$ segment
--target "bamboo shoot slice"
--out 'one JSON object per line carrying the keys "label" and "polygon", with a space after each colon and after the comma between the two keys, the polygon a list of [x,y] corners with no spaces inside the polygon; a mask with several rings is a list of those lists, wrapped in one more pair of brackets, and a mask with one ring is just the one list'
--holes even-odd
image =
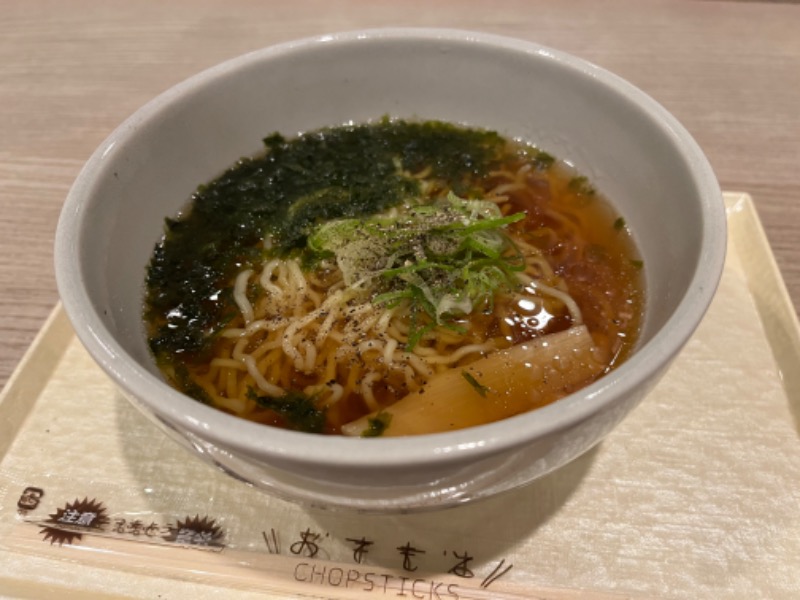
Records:
{"label": "bamboo shoot slice", "polygon": [[[407,396],[380,412],[380,421],[386,424],[381,436],[399,436],[449,431],[496,421],[546,405],[593,381],[605,367],[596,357],[596,351],[592,338],[585,326],[577,326],[564,331],[546,336],[493,353],[466,366],[447,371],[432,379],[418,391]],[[360,436],[369,430],[379,413],[375,412],[342,426],[344,435]]]}

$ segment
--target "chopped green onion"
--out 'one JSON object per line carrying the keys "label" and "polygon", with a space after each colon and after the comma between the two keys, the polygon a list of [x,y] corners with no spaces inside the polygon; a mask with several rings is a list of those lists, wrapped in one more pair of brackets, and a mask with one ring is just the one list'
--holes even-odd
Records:
{"label": "chopped green onion", "polygon": [[485,397],[489,391],[488,387],[481,384],[468,372],[463,369],[461,373],[464,378],[476,391],[480,396]]}
{"label": "chopped green onion", "polygon": [[373,417],[368,419],[368,427],[361,433],[361,437],[381,437],[391,422],[392,417],[391,413],[384,411],[380,411]]}
{"label": "chopped green onion", "polygon": [[342,271],[346,285],[358,285],[362,292],[372,296],[372,301],[392,308],[407,302],[413,314],[407,349],[411,349],[437,325],[457,330],[456,319],[480,307],[491,306],[495,291],[503,287],[514,288],[520,285],[515,273],[525,269],[524,257],[503,229],[525,217],[524,212],[504,216],[494,202],[484,200],[460,198],[451,193],[446,199],[427,204],[408,203],[405,210],[388,216],[384,214],[364,219],[339,219],[322,224],[308,236],[308,253],[334,259]]}

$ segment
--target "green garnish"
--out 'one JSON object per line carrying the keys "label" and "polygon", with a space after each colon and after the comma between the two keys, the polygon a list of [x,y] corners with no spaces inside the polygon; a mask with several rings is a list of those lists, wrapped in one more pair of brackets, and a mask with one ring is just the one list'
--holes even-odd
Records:
{"label": "green garnish", "polygon": [[619,217],[614,221],[613,228],[618,231],[621,230],[625,227],[626,223],[624,218],[622,217]]}
{"label": "green garnish", "polygon": [[468,372],[463,369],[461,373],[464,378],[476,391],[480,396],[485,397],[489,391],[488,387],[481,384]]}
{"label": "green garnish", "polygon": [[[242,269],[262,263],[265,253],[284,256],[305,247],[307,234],[321,222],[331,219],[347,219],[377,214],[421,193],[419,180],[411,175],[429,169],[428,179],[465,197],[477,194],[483,176],[501,162],[507,142],[495,132],[465,128],[437,121],[412,122],[385,118],[375,123],[319,129],[289,140],[277,133],[264,137],[264,154],[242,159],[211,182],[198,187],[192,199],[192,208],[176,219],[166,219],[164,240],[156,247],[147,275],[147,320],[154,324],[149,344],[154,355],[168,357],[181,353],[200,357],[212,347],[218,333],[238,312],[231,291],[233,277]],[[268,249],[260,246],[263,239],[270,239]]]}
{"label": "green garnish", "polygon": [[327,222],[316,229],[308,238],[308,251],[321,259],[333,257],[343,274],[345,284],[370,296],[374,302],[392,307],[408,302],[411,312],[411,330],[407,346],[411,350],[432,327],[441,325],[458,330],[457,318],[491,304],[495,291],[503,287],[512,289],[520,285],[515,274],[524,269],[524,259],[503,228],[524,218],[524,212],[503,216],[496,204],[490,201],[459,198],[451,193],[446,199],[430,204],[411,205],[397,214],[386,214],[364,219],[343,219]]}
{"label": "green garnish", "polygon": [[567,184],[568,189],[574,193],[583,196],[593,196],[596,192],[586,176],[575,176]]}
{"label": "green garnish", "polygon": [[643,261],[641,260],[631,260],[630,263],[634,268],[639,269],[643,268]]}
{"label": "green garnish", "polygon": [[260,406],[273,411],[286,420],[288,429],[312,433],[319,433],[323,432],[326,420],[325,410],[317,407],[313,398],[298,392],[290,392],[280,397],[273,397],[258,395],[254,390],[250,390],[248,396]]}
{"label": "green garnish", "polygon": [[551,167],[555,162],[555,157],[548,153],[540,150],[537,150],[533,159],[538,169],[545,170]]}
{"label": "green garnish", "polygon": [[176,361],[172,364],[159,358],[158,363],[160,368],[165,369],[165,372],[171,373],[171,378],[183,392],[206,405],[213,406],[214,402],[205,389],[195,381],[186,365]]}
{"label": "green garnish", "polygon": [[368,427],[361,433],[361,437],[380,437],[385,431],[391,423],[392,415],[391,413],[384,411],[380,411],[373,417],[368,419]]}

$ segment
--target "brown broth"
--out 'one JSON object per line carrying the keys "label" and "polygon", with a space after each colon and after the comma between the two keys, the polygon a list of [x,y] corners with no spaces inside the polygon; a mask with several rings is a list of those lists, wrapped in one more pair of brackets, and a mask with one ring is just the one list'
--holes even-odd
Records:
{"label": "brown broth", "polygon": [[[311,371],[303,360],[310,356],[309,337],[298,337],[294,347],[283,346],[265,330],[249,334],[246,340],[223,332],[243,330],[247,324],[243,314],[237,314],[231,301],[217,310],[219,325],[208,325],[208,343],[167,352],[159,346],[159,332],[175,328],[168,319],[183,310],[183,302],[161,309],[154,300],[164,295],[151,275],[146,316],[151,334],[151,345],[167,378],[182,391],[232,414],[272,426],[335,434],[347,423],[418,391],[433,377],[447,369],[465,367],[495,349],[507,348],[540,336],[563,331],[577,324],[566,306],[552,297],[536,302],[505,293],[497,295],[493,302],[424,335],[413,352],[447,355],[462,346],[483,344],[487,349],[469,353],[445,368],[434,364],[426,376],[406,358],[387,360],[386,342],[392,335],[348,337],[347,331],[371,315],[344,311],[327,323],[337,335],[324,338],[313,351],[324,359]],[[479,143],[500,150],[501,160],[482,159],[487,165],[474,170],[477,158],[465,161],[469,168],[455,177],[449,171],[416,165],[414,179],[426,181],[428,193],[440,197],[455,189],[465,196],[494,199],[504,215],[525,214],[524,218],[508,226],[507,233],[517,244],[537,248],[546,261],[541,261],[542,281],[565,288],[578,307],[607,372],[625,360],[635,346],[645,302],[641,262],[623,218],[615,213],[610,203],[581,176],[531,147],[507,142],[491,134]],[[270,304],[272,296],[253,278],[246,288],[247,301],[268,320],[290,319],[319,307],[322,300],[312,298],[325,292],[338,276],[326,262],[321,271],[307,279],[309,291],[276,308]],[[265,251],[262,237],[230,254],[238,270],[264,268],[258,257]],[[288,392],[267,394],[242,368],[242,355],[256,355],[265,381]],[[211,287],[214,304],[225,295],[219,289],[233,289],[236,272],[230,271]],[[400,338],[408,340],[415,323],[400,323]],[[328,314],[320,313],[311,335],[319,335]],[[338,388],[346,390],[341,400],[335,400]],[[176,265],[199,260],[191,255]],[[369,383],[375,372],[383,373],[377,381]],[[588,380],[574,384],[575,388],[588,384]],[[277,276],[270,280],[282,285]]]}

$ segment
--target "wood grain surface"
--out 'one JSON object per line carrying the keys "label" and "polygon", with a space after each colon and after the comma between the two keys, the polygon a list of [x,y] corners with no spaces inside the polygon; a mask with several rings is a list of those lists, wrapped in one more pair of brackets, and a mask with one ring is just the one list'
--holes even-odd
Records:
{"label": "wood grain surface", "polygon": [[53,237],[62,202],[84,161],[116,126],[149,99],[196,72],[245,52],[290,39],[349,29],[388,26],[424,26],[466,28],[519,37],[567,51],[617,73],[653,96],[682,122],[705,150],[725,191],[746,191],[753,196],[795,307],[800,306],[800,241],[795,231],[800,225],[800,5],[762,2],[682,2],[606,1],[550,2],[534,0],[407,0],[293,0],[289,2],[246,0],[95,1],[85,0],[3,0],[0,6],[0,337],[0,385],[5,383],[57,301],[52,252]]}

